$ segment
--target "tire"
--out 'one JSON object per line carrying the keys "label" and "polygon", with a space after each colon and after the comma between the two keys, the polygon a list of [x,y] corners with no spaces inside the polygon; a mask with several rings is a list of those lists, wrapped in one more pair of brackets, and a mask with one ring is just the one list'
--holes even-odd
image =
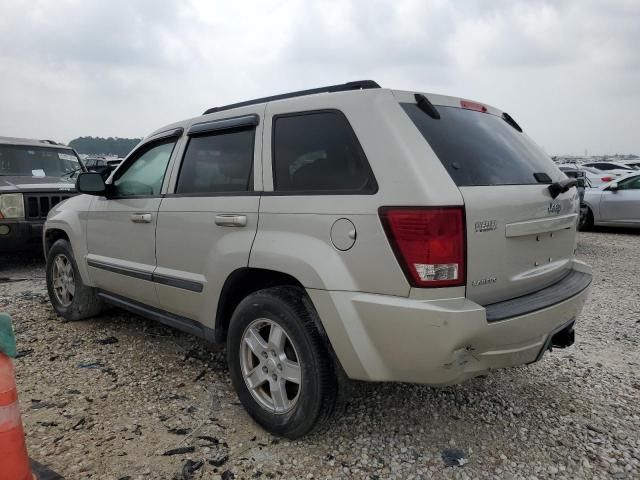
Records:
{"label": "tire", "polygon": [[[318,317],[304,290],[296,287],[283,286],[265,289],[251,294],[241,301],[233,313],[230,323],[227,341],[227,358],[232,382],[241,402],[251,417],[270,433],[292,439],[298,438],[325,424],[333,413],[338,395],[338,384],[333,362],[318,328]],[[286,337],[283,342],[278,342],[277,328],[281,329]],[[298,384],[285,378],[296,378],[296,362]],[[254,388],[250,388],[248,382],[255,378]],[[255,333],[261,336],[262,343],[256,341]],[[252,371],[256,375],[246,375]]]}
{"label": "tire", "polygon": [[[47,255],[46,274],[47,288],[51,304],[58,315],[72,321],[85,319],[99,314],[102,309],[102,302],[96,293],[95,289],[84,284],[78,270],[71,246],[67,240],[61,239],[56,241],[50,249]],[[65,286],[60,285],[58,271],[65,270]],[[62,291],[63,287],[67,289],[69,295],[65,295]],[[74,287],[71,295],[70,283]]]}
{"label": "tire", "polygon": [[594,225],[594,217],[592,212],[590,208],[588,206],[587,208],[587,213],[583,216],[580,217],[579,222],[578,229],[581,231],[586,231],[592,229]]}

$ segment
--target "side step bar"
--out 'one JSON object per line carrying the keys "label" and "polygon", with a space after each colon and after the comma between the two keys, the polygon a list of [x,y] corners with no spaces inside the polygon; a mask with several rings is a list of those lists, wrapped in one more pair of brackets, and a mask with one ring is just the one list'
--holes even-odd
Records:
{"label": "side step bar", "polygon": [[194,320],[167,312],[126,298],[119,295],[113,294],[99,289],[97,295],[106,302],[113,305],[124,309],[133,313],[159,322],[169,326],[212,342],[214,341],[214,330],[205,326]]}

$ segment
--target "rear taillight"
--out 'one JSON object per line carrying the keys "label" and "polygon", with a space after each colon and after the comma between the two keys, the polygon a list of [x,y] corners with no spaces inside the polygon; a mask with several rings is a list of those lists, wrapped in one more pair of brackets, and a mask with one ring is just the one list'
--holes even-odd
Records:
{"label": "rear taillight", "polygon": [[608,176],[604,176],[600,178],[603,183],[607,183],[610,182],[614,180],[614,177]]}
{"label": "rear taillight", "polygon": [[399,262],[413,287],[435,287],[460,286],[465,284],[465,261],[466,251],[464,213],[463,207],[437,207],[433,208],[407,207],[383,207],[378,211],[388,238]]}

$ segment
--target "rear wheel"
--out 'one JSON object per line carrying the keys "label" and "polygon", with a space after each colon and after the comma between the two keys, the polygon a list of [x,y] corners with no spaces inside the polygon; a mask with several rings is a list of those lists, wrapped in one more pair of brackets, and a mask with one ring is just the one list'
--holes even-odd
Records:
{"label": "rear wheel", "polygon": [[588,206],[585,214],[580,216],[579,223],[579,230],[581,231],[585,231],[591,229],[594,225],[594,219],[593,214],[590,208]]}
{"label": "rear wheel", "polygon": [[80,320],[99,314],[102,307],[102,302],[97,296],[94,289],[84,284],[78,270],[69,241],[62,239],[55,242],[49,251],[47,257],[46,273],[47,287],[51,304],[58,315],[69,320]]}
{"label": "rear wheel", "polygon": [[259,291],[248,296],[237,307],[231,320],[227,342],[228,364],[234,386],[242,403],[252,418],[269,432],[291,438],[298,438],[326,421],[334,410],[337,396],[337,382],[331,359],[318,330],[316,313],[303,290],[295,287],[276,287]]}

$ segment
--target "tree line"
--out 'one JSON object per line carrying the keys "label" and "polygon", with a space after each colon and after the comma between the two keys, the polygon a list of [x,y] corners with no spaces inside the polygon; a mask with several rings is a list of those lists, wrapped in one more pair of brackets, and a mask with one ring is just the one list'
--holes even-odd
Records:
{"label": "tree line", "polygon": [[100,137],[85,136],[76,138],[70,141],[69,145],[81,154],[96,155],[104,155],[124,157],[142,140],[138,138],[130,138],[110,137],[106,138]]}

